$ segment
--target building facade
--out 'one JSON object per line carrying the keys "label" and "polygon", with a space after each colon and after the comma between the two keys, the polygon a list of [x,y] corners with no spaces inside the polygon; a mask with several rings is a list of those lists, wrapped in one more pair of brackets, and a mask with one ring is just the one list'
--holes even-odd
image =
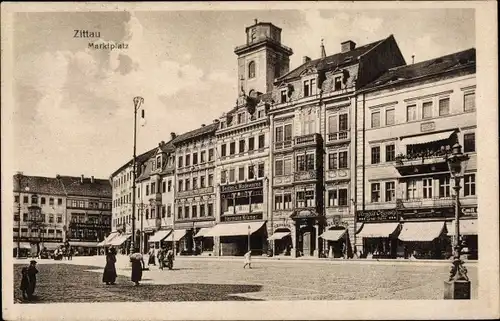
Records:
{"label": "building facade", "polygon": [[111,187],[107,180],[80,177],[60,176],[53,178],[47,177],[29,176],[19,173],[14,176],[14,253],[20,247],[19,255],[36,255],[44,247],[52,251],[67,241],[82,254],[92,254],[96,252],[97,244],[102,239],[110,232],[111,222]]}
{"label": "building facade", "polygon": [[455,214],[455,205],[453,185],[445,158],[456,143],[460,144],[464,153],[470,156],[465,174],[461,181],[460,200],[462,219],[460,223],[464,242],[472,258],[477,258],[477,199],[475,185],[477,166],[477,159],[475,143],[476,118],[475,95],[476,80],[475,75],[475,49],[465,51],[410,65],[391,69],[366,87],[357,97],[356,163],[357,187],[356,193],[357,219],[361,228],[355,242],[364,255],[377,255],[381,257],[395,257],[444,258],[451,255],[450,236],[455,232],[451,224]]}

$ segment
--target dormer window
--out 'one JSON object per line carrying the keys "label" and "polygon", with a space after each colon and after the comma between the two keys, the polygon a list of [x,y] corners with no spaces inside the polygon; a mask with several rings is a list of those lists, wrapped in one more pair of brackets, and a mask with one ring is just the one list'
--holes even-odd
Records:
{"label": "dormer window", "polygon": [[341,90],[342,88],[342,76],[336,76],[334,79],[334,90],[337,91]]}
{"label": "dormer window", "polygon": [[256,62],[252,61],[248,64],[248,77],[249,79],[254,78],[255,78],[255,63]]}
{"label": "dormer window", "polygon": [[152,160],[151,163],[152,169],[150,170],[155,171],[156,169],[156,164],[155,160]]}
{"label": "dormer window", "polygon": [[287,91],[286,89],[282,89],[280,92],[280,103],[285,103],[287,99]]}
{"label": "dormer window", "polygon": [[226,127],[226,123],[223,121],[221,121],[220,124],[220,128],[223,129]]}
{"label": "dormer window", "polygon": [[162,160],[161,156],[157,156],[156,161],[156,165],[157,169],[161,169],[162,167]]}
{"label": "dormer window", "polygon": [[317,88],[316,83],[316,79],[312,78],[314,79],[305,80],[304,83],[304,97],[308,97],[316,94],[316,90]]}
{"label": "dormer window", "polygon": [[245,113],[243,112],[241,113],[239,113],[238,116],[238,124],[241,124],[245,122]]}

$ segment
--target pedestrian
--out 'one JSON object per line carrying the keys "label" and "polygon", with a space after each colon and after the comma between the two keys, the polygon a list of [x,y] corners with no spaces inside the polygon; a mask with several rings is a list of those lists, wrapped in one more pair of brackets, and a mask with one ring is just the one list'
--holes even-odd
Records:
{"label": "pedestrian", "polygon": [[110,248],[106,256],[106,264],[104,270],[102,282],[106,283],[106,285],[110,285],[108,284],[114,285],[117,277],[116,269],[115,265],[116,261],[116,251],[114,248]]}
{"label": "pedestrian", "polygon": [[159,249],[158,253],[159,269],[161,269],[162,271],[164,264],[165,254],[165,250],[163,247]]}
{"label": "pedestrian", "polygon": [[142,278],[142,271],[145,265],[144,263],[143,256],[139,253],[139,249],[135,247],[134,252],[134,253],[130,255],[130,261],[132,264],[131,280],[135,283],[135,286],[138,286]]}
{"label": "pedestrian", "polygon": [[28,297],[27,293],[29,284],[28,273],[28,266],[27,268],[26,266],[22,268],[22,277],[20,287],[21,292],[22,290],[22,296],[24,300],[28,299]]}
{"label": "pedestrian", "polygon": [[36,275],[39,271],[35,268],[37,263],[35,260],[31,260],[29,266],[26,271],[28,280],[28,285],[26,291],[26,295],[27,293],[28,300],[33,300],[34,296],[33,295],[35,291],[36,285]]}
{"label": "pedestrian", "polygon": [[152,248],[150,248],[148,261],[148,266],[151,265],[155,265],[156,267],[155,258],[155,250],[152,246]]}
{"label": "pedestrian", "polygon": [[251,265],[251,251],[248,251],[244,256],[244,261],[245,263],[243,268],[245,269],[247,265],[248,265],[250,269],[252,268]]}

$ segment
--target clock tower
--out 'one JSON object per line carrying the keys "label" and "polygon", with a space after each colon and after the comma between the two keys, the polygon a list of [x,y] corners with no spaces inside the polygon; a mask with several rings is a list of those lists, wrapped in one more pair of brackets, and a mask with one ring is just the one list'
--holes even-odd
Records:
{"label": "clock tower", "polygon": [[238,88],[240,96],[244,93],[248,96],[251,92],[258,93],[266,93],[272,91],[274,80],[283,75],[289,71],[289,58],[293,53],[292,49],[281,44],[281,29],[271,23],[263,22],[259,22],[255,20],[254,24],[246,29],[246,44],[236,47],[234,52],[238,57]]}

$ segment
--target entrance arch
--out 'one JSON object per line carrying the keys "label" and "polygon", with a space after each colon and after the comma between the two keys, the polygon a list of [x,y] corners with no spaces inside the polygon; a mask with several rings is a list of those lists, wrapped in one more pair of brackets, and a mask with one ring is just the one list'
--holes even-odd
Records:
{"label": "entrance arch", "polygon": [[292,242],[291,233],[291,229],[282,227],[274,229],[273,235],[268,238],[268,241],[274,241],[274,247],[273,251],[274,255],[290,255],[291,250],[293,246]]}

